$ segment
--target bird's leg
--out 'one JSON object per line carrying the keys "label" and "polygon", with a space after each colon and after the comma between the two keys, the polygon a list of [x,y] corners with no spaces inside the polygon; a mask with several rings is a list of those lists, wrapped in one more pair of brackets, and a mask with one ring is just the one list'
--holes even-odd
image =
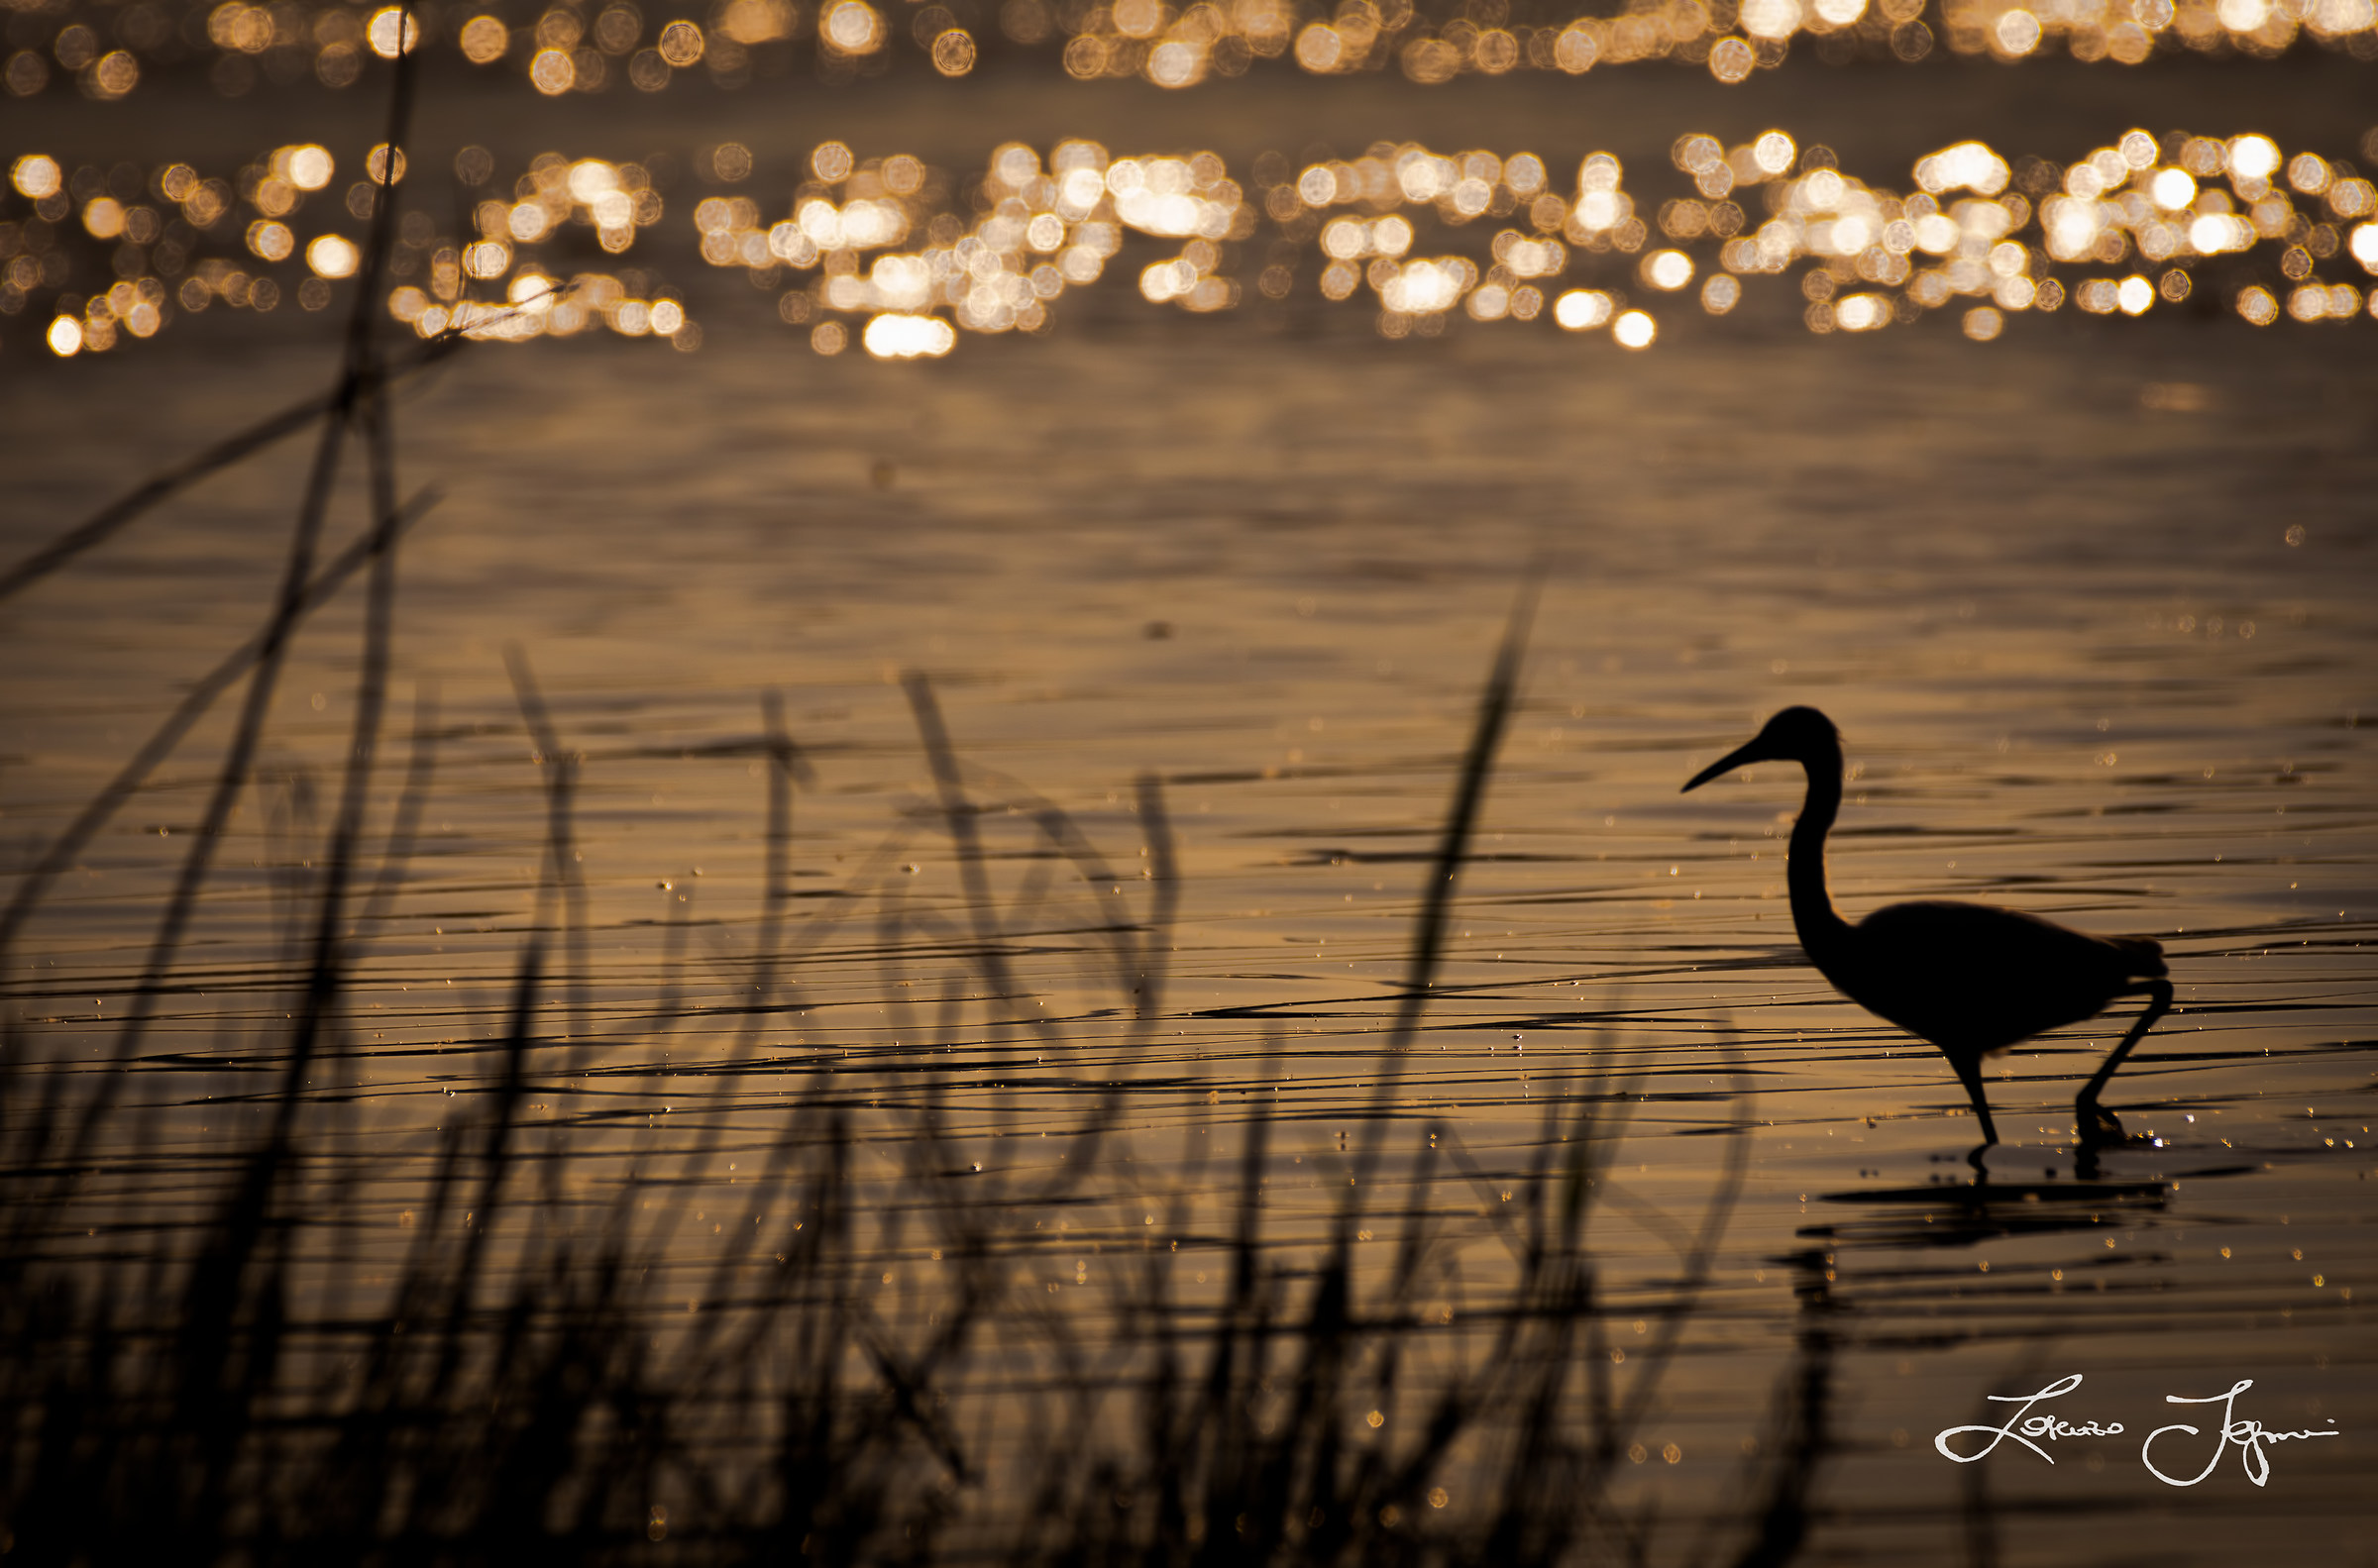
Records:
{"label": "bird's leg", "polygon": [[1983,1087],[1979,1057],[1951,1057],[1951,1065],[1968,1093],[1984,1134],[1984,1148],[1999,1142]]}
{"label": "bird's leg", "polygon": [[2129,1053],[2171,1006],[2174,992],[2168,980],[2155,979],[2141,988],[2151,999],[2118,1046],[2109,1054],[2076,1099],[2075,1109],[2080,1135],[2085,1142],[2095,1138],[2119,1140],[2124,1136],[2119,1121],[2098,1103],[2098,1095]]}

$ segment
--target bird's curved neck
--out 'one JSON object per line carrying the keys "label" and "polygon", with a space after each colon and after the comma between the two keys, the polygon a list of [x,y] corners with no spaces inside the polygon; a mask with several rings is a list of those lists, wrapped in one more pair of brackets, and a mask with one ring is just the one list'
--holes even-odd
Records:
{"label": "bird's curved neck", "polygon": [[1842,759],[1838,746],[1828,746],[1819,754],[1801,759],[1808,780],[1807,796],[1790,835],[1787,868],[1787,888],[1795,928],[1805,949],[1822,969],[1824,960],[1850,928],[1832,904],[1827,888],[1824,855],[1825,838],[1836,820],[1842,797]]}

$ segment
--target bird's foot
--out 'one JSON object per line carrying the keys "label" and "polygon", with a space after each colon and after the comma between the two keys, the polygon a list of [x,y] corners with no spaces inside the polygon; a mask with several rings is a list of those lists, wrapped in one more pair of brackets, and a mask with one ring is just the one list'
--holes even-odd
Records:
{"label": "bird's foot", "polygon": [[2129,1134],[2115,1115],[2095,1102],[2085,1102],[2076,1106],[2076,1140],[2082,1148],[2089,1150],[2123,1148],[2139,1149],[2160,1147],[2163,1141],[2151,1133]]}

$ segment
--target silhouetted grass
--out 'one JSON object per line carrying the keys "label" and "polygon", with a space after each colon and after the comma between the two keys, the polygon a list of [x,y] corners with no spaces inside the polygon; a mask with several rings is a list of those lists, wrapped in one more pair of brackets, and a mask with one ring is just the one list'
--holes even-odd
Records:
{"label": "silhouetted grass", "polygon": [[[1463,1349],[1426,1300],[1429,1272],[1473,1231],[1435,1193],[1488,1180],[1449,1124],[1416,1127],[1374,1115],[1365,1135],[1414,1137],[1411,1164],[1387,1178],[1383,1140],[1347,1164],[1348,1184],[1326,1237],[1278,1234],[1265,1186],[1271,1124],[1258,1099],[1218,1229],[1200,1208],[1218,1111],[1191,1123],[1169,1185],[1147,1186],[1112,1157],[1129,1078],[1109,1073],[1051,1175],[1034,1186],[998,1161],[984,1172],[943,1109],[953,1069],[928,1046],[906,1075],[897,1109],[865,1112],[835,1075],[808,1074],[764,1139],[758,1178],[719,1179],[726,1117],[701,1119],[690,1145],[646,1137],[622,1181],[581,1170],[571,1134],[592,1121],[530,1122],[531,1092],[565,1098],[584,1080],[586,1050],[539,1027],[552,951],[584,943],[573,830],[575,759],[523,659],[509,657],[548,794],[539,916],[518,954],[495,1072],[448,1124],[399,1255],[370,1304],[353,1305],[358,1241],[328,1147],[340,1127],[336,1098],[306,1094],[294,1018],[266,1120],[210,1202],[208,1218],[146,1227],[85,1192],[87,1168],[122,1129],[97,1125],[65,1159],[45,1131],[89,1106],[64,1102],[64,1074],[29,1074],[9,1052],[0,1109],[10,1132],[8,1259],[0,1263],[0,1531],[21,1561],[434,1563],[517,1560],[1177,1562],[1596,1561],[1642,1550],[1641,1524],[1611,1510],[1610,1474],[1656,1399],[1743,1174],[1747,1137],[1728,1139],[1729,1156],[1623,1391],[1602,1342],[1602,1285],[1585,1238],[1602,1168],[1626,1131],[1624,1085],[1573,1086],[1550,1098],[1514,1202],[1490,1205],[1513,1267],[1491,1307],[1466,1307]],[[938,1040],[954,1042],[971,1005],[988,1031],[1067,1049],[1002,959],[1010,931],[1033,910],[1001,904],[982,861],[981,810],[928,684],[910,679],[940,816],[968,884],[963,933],[886,900],[885,951],[940,934],[973,971],[945,991]],[[1160,1013],[1170,922],[1178,898],[1161,785],[1137,791],[1151,880],[1150,919],[1125,908],[1110,869],[1066,812],[1028,799],[1030,828],[1098,894],[1097,984],[1134,1011],[1142,1046]],[[1404,1006],[1377,1068],[1383,1083],[1417,1023],[1470,825],[1516,684],[1523,609],[1481,701],[1476,733],[1415,934]],[[751,993],[726,1081],[754,1066],[785,963],[785,904],[795,777],[804,770],[775,703],[749,749],[767,762],[767,873]],[[1110,1307],[1084,1311],[1018,1277],[1050,1214],[1125,1211],[1100,1263],[1115,1276]],[[406,787],[378,870],[375,903],[402,880],[420,797],[435,767],[424,708]],[[1750,1561],[1779,1562],[1794,1547],[1815,1443],[1798,1443]],[[878,1277],[926,1247],[939,1262],[922,1309],[887,1305]],[[78,1215],[104,1207],[129,1239],[102,1259],[58,1257]],[[733,1221],[703,1269],[682,1233],[696,1200]],[[344,970],[313,959],[318,1035],[338,1029]],[[326,917],[366,868],[317,875],[313,905]],[[1391,1263],[1357,1269],[1363,1222],[1386,1226]],[[1190,1300],[1191,1259],[1225,1270],[1221,1294]],[[1822,1426],[1804,1371],[1802,1426]],[[861,1177],[889,1146],[897,1175]]]}
{"label": "silhouetted grass", "polygon": [[[374,1168],[331,1062],[355,1052],[355,944],[397,900],[436,769],[435,694],[416,693],[411,756],[383,847],[364,847],[387,679],[397,543],[423,503],[398,506],[385,363],[371,309],[397,203],[383,186],[336,386],[150,481],[0,578],[0,597],[30,585],[188,483],[319,419],[319,440],[273,606],[258,636],[214,669],[31,871],[0,920],[0,955],[21,938],[49,885],[220,696],[245,678],[243,708],[103,1071],[30,1066],[15,1018],[0,1049],[0,1557],[33,1563],[439,1564],[546,1562],[1524,1563],[1643,1558],[1654,1525],[1613,1503],[1612,1473],[1659,1397],[1741,1183],[1749,1140],[1739,1125],[1657,1309],[1622,1388],[1603,1337],[1608,1289],[1585,1238],[1631,1099],[1625,1084],[1572,1082],[1547,1099],[1525,1171],[1488,1175],[1449,1123],[1410,1124],[1387,1113],[1444,949],[1447,919],[1518,687],[1533,597],[1523,592],[1479,703],[1374,1077],[1378,1093],[1330,1219],[1319,1230],[1273,1208],[1264,1101],[1186,1119],[1179,1159],[1150,1168],[1124,1133],[1135,1098],[1205,1088],[1133,1079],[1161,1021],[1180,886],[1162,784],[1136,786],[1145,910],[1068,812],[963,759],[927,680],[905,681],[964,895],[964,930],[905,901],[890,866],[922,819],[903,824],[847,887],[879,887],[885,997],[901,958],[927,948],[955,959],[918,1048],[860,1070],[796,1072],[781,1108],[728,1115],[724,1094],[681,1135],[599,1097],[574,811],[580,764],[517,649],[505,656],[546,797],[538,899],[476,1093],[453,1099],[425,1171]],[[282,658],[301,619],[369,566],[356,722],[322,854],[294,878],[286,944],[303,992],[261,1041],[234,1155],[210,1170],[151,1144],[155,1113],[121,1104],[236,801],[247,792]],[[731,1087],[781,1071],[787,978],[835,923],[789,919],[796,786],[811,776],[771,695],[756,739],[727,746],[763,762],[766,847],[756,943],[740,956],[734,1043],[705,1077]],[[1016,932],[1086,891],[1084,983],[1130,1018],[1119,1070],[1095,1065],[1039,1007],[1010,958]],[[1784,1562],[1797,1547],[1821,1435],[1831,1343],[1813,1315],[1786,1408],[1795,1426],[1743,1561]],[[319,569],[314,563],[343,445],[364,446],[373,518],[362,540]],[[1454,1314],[1429,1293],[1478,1223],[1509,1253],[1492,1301]],[[984,847],[987,790],[1036,838],[1022,888],[1003,902]],[[1039,1272],[1076,1219],[1099,1259],[1109,1299],[1086,1309]],[[1046,1095],[1086,1091],[1090,1110],[1066,1125],[1013,1081],[1054,1060]],[[679,921],[650,1033],[681,1025]],[[403,146],[411,56],[396,62],[387,143]],[[1029,1125],[1052,1156],[1029,1166],[989,1152]],[[405,1192],[395,1248],[362,1205]],[[994,1076],[988,1125],[969,1126],[951,1106]],[[1218,1140],[1237,1134],[1236,1174],[1207,1191]],[[559,1039],[538,1002],[557,975],[567,1002]],[[1448,1202],[1494,1186],[1513,1202]]]}

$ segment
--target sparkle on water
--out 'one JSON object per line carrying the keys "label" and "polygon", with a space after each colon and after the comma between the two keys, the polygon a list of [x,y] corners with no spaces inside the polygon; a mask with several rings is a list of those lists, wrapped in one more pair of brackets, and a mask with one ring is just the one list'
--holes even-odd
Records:
{"label": "sparkle on water", "polygon": [[[542,153],[506,185],[491,154],[470,147],[454,162],[472,226],[457,234],[417,204],[403,208],[387,269],[385,309],[425,339],[453,333],[513,343],[597,329],[697,348],[703,330],[660,268],[690,261],[745,274],[820,354],[857,341],[879,359],[945,355],[963,334],[1047,331],[1065,294],[1099,283],[1120,259],[1143,301],[1203,315],[1307,293],[1371,309],[1383,337],[1434,336],[1454,314],[1481,323],[1551,323],[1574,333],[1625,319],[1627,348],[1653,341],[1652,299],[1683,292],[1711,317],[1730,314],[1770,277],[1796,272],[1808,331],[1866,333],[1948,310],[1976,342],[1994,340],[2024,312],[2138,317],[2194,296],[2196,270],[2223,257],[2275,257],[2285,294],[2252,282],[2218,303],[2248,324],[2336,322],[2378,313],[2378,191],[2351,160],[2247,132],[2222,137],[2130,130],[2067,163],[1965,141],[1917,158],[1903,181],[1868,183],[1824,149],[1774,129],[1731,147],[1706,134],[1677,138],[1669,167],[1636,171],[1598,151],[1569,165],[1538,154],[1378,143],[1357,157],[1303,165],[1262,154],[1240,180],[1218,155],[1116,154],[1092,140],[996,147],[979,170],[939,169],[907,153],[863,154],[838,141],[814,147],[788,182],[737,142],[704,149],[695,192],[672,194],[645,164]],[[57,356],[109,351],[210,307],[322,309],[362,264],[358,238],[385,188],[385,149],[374,148],[364,177],[334,196],[333,155],[311,144],[280,147],[221,177],[182,163],[102,168],[29,151],[10,165],[15,210],[0,206],[0,315],[29,317]],[[1247,278],[1226,259],[1268,240]]]}
{"label": "sparkle on water", "polygon": [[1142,0],[1096,6],[1006,0],[992,25],[966,25],[944,5],[916,9],[862,0],[719,0],[703,23],[619,0],[585,8],[555,3],[526,24],[467,5],[407,21],[397,6],[363,14],[344,6],[149,3],[127,9],[67,0],[30,27],[11,27],[0,88],[20,98],[72,87],[97,100],[121,99],[157,75],[203,70],[216,92],[233,97],[308,77],[335,91],[356,87],[370,58],[390,59],[403,48],[452,52],[481,71],[508,72],[539,94],[663,91],[689,70],[732,88],[806,57],[828,80],[883,70],[891,55],[914,52],[941,76],[965,76],[989,55],[1057,61],[1071,78],[1135,77],[1171,90],[1257,70],[1332,75],[1391,68],[1419,85],[1531,70],[1574,74],[1630,63],[1671,60],[1730,84],[1783,64],[1799,39],[1826,60],[1921,60],[1936,49],[2015,62],[2059,48],[2077,60],[2135,66],[2162,52],[2274,57],[2299,47],[2378,58],[2378,11],[2370,0],[1667,0],[1618,15],[1515,18],[1509,0],[1475,0],[1435,14],[1407,0],[1216,0],[1180,7]]}

